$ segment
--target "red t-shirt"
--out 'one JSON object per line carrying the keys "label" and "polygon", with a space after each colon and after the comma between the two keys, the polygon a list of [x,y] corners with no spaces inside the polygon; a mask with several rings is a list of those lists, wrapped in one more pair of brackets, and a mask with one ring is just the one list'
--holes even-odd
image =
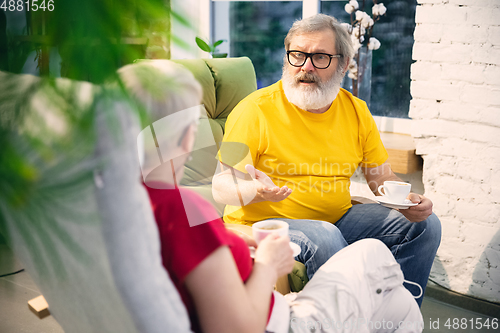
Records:
{"label": "red t-shirt", "polygon": [[[184,280],[190,272],[215,250],[221,246],[227,245],[232,254],[243,282],[247,281],[252,269],[252,263],[248,247],[242,238],[231,232],[227,231],[211,204],[206,201],[194,192],[184,189],[154,189],[146,186],[150,199],[159,231],[163,264],[167,270],[183,301],[189,313],[193,331],[202,332],[193,301],[184,284]],[[194,226],[190,226],[186,213],[188,209],[190,216],[197,215],[197,220],[203,219],[208,222]],[[274,302],[274,296],[271,300],[271,309]]]}

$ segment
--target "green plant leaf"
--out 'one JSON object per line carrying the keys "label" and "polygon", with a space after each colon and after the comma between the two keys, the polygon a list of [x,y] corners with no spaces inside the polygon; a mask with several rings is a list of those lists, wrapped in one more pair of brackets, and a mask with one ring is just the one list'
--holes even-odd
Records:
{"label": "green plant leaf", "polygon": [[222,44],[225,40],[219,40],[215,42],[213,46],[214,46],[214,48]]}
{"label": "green plant leaf", "polygon": [[211,49],[209,45],[203,40],[198,37],[196,37],[196,43],[200,49],[206,52],[211,52]]}

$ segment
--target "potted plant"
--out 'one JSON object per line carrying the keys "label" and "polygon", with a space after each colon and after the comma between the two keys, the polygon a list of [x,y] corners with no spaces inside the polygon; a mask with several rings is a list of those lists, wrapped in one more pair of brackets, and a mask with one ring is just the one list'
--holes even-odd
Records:
{"label": "potted plant", "polygon": [[196,37],[196,43],[200,49],[211,54],[212,58],[225,58],[229,55],[226,53],[218,53],[216,49],[218,46],[222,44],[225,40],[218,40],[212,44],[210,44],[198,37]]}

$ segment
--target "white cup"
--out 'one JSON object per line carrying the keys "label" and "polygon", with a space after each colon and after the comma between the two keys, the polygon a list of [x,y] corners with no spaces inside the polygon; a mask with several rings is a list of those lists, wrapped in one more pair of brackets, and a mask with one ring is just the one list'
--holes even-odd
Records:
{"label": "white cup", "polygon": [[252,225],[252,231],[253,237],[258,245],[267,235],[272,234],[276,234],[282,236],[288,235],[289,226],[286,222],[278,220],[268,220],[264,221],[257,222]]}
{"label": "white cup", "polygon": [[394,203],[404,203],[408,196],[410,192],[411,188],[411,184],[398,181],[385,181],[384,184],[378,187],[378,192],[388,200]]}

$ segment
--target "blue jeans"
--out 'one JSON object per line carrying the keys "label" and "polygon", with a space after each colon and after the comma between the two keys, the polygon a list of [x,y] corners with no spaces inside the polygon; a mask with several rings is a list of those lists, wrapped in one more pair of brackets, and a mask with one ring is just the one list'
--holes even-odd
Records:
{"label": "blue jeans", "polygon": [[[308,278],[312,278],[314,274],[331,256],[344,247],[361,239],[374,238],[381,240],[390,249],[396,260],[400,265],[406,280],[418,283],[424,291],[441,238],[441,223],[434,213],[424,221],[417,223],[411,223],[398,211],[384,207],[378,204],[361,204],[353,206],[335,225],[328,222],[312,220],[279,219],[289,223],[291,240],[300,246],[302,252],[295,258],[306,266]],[[417,296],[420,291],[416,286],[404,284],[413,295]],[[423,299],[423,295],[416,300],[420,307]]]}

